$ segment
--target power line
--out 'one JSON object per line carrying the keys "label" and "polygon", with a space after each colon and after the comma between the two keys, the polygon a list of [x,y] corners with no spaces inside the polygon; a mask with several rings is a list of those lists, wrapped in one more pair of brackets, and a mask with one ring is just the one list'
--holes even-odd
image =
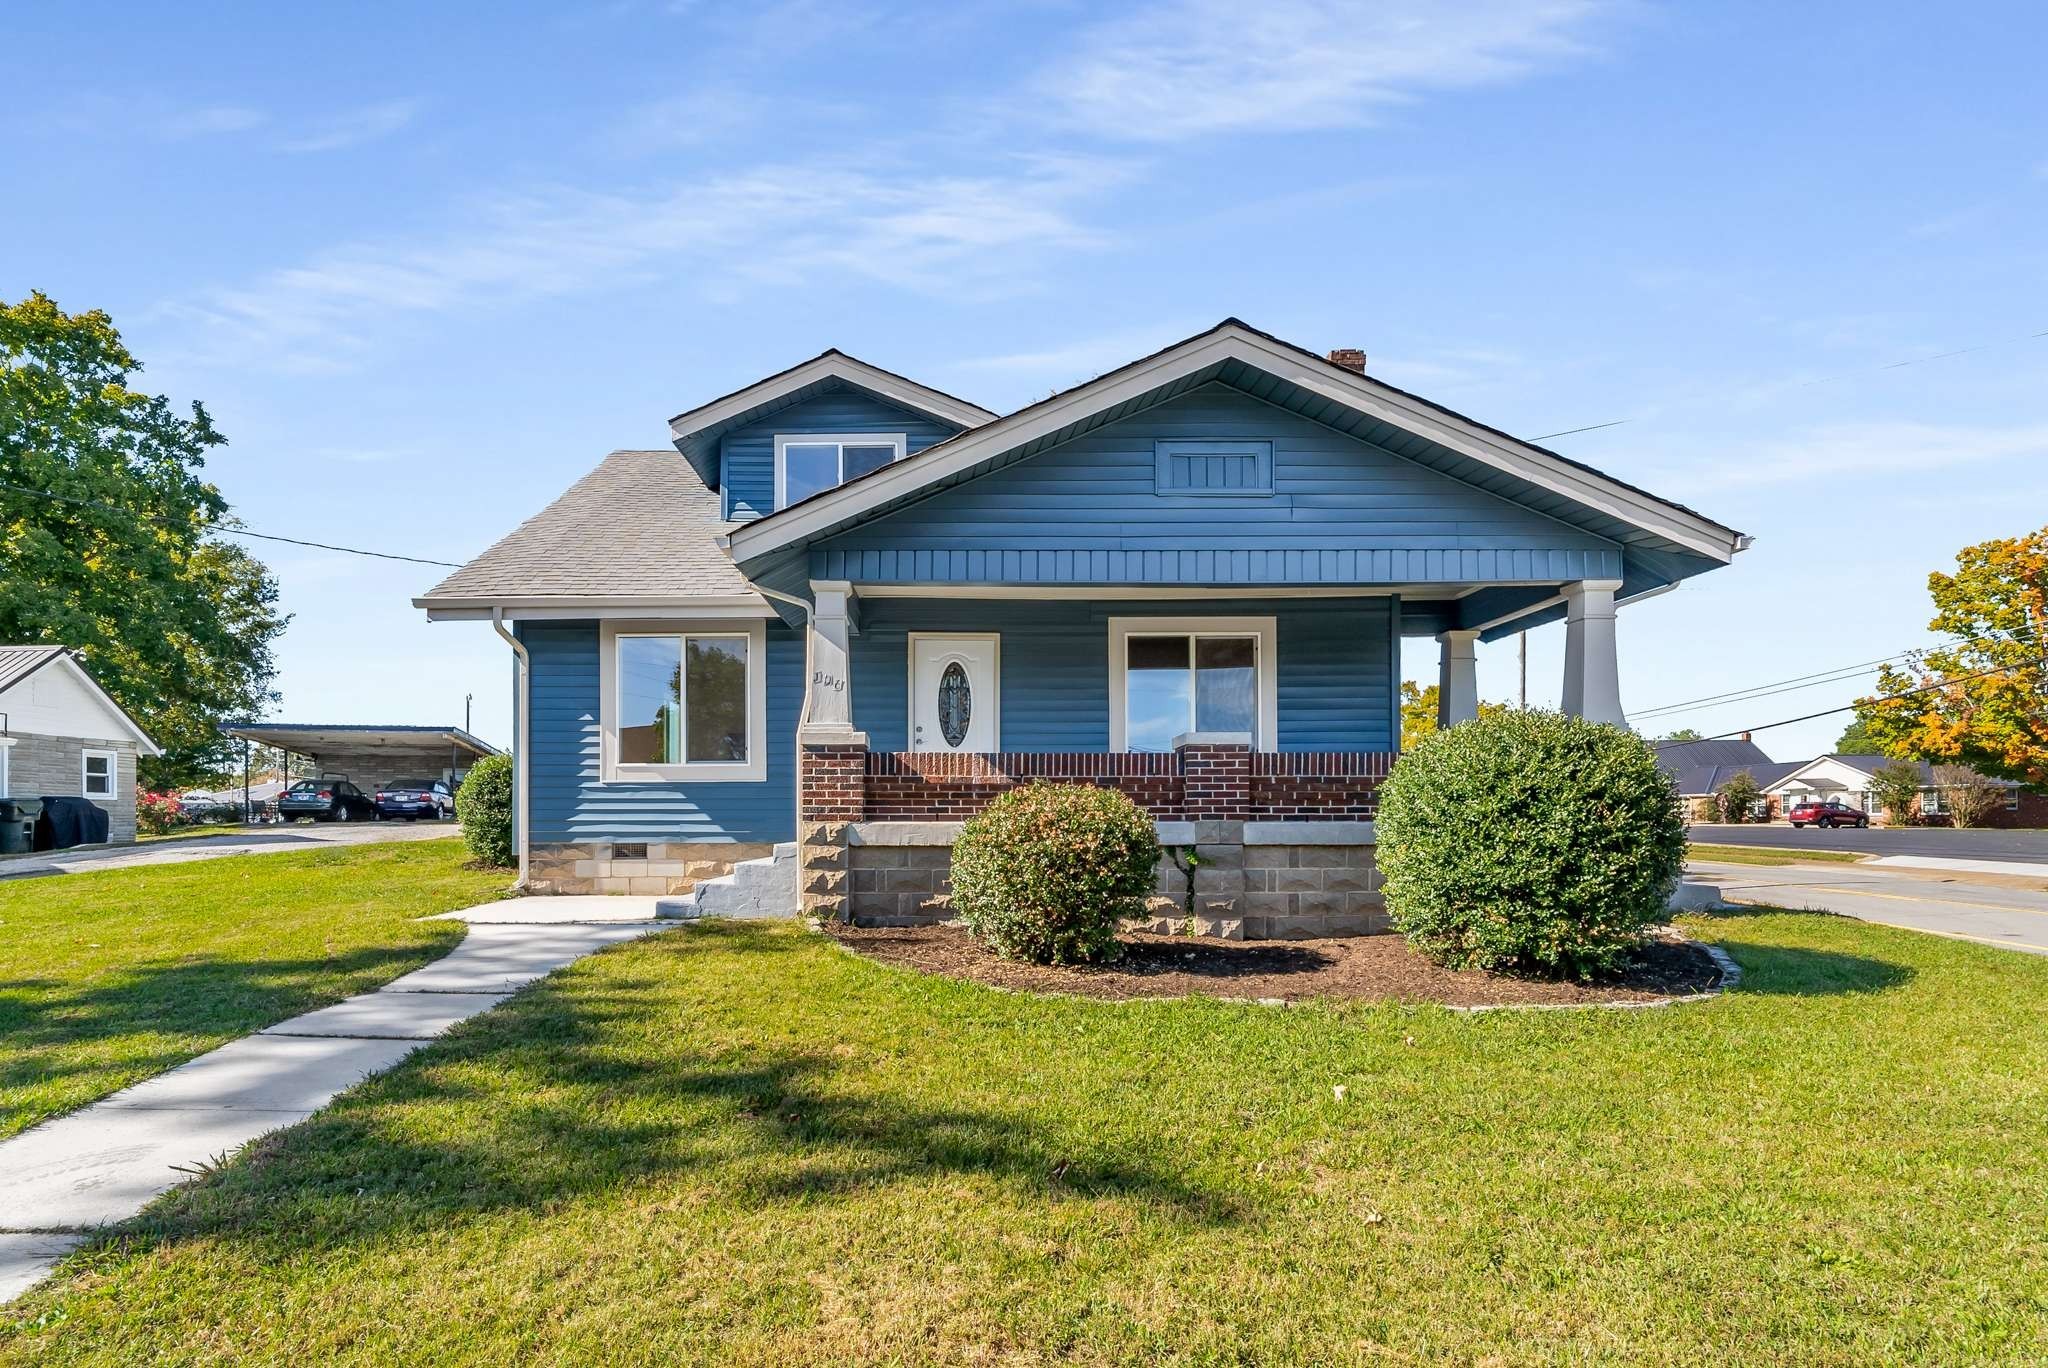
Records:
{"label": "power line", "polygon": [[2031,623],[2011,632],[1975,637],[1926,648],[1912,648],[1887,657],[1850,666],[1837,667],[1808,675],[1754,685],[1720,694],[1640,710],[1632,713],[1638,720],[1746,701],[1843,681],[1929,650],[1953,650],[1990,641],[2024,642],[2036,637],[2038,629]]}
{"label": "power line", "polygon": [[[389,553],[258,532],[244,528],[223,526],[215,524],[205,530],[223,535],[263,540],[381,559],[454,568],[460,568],[460,563]],[[90,508],[124,517],[142,518],[148,516],[94,501],[0,481],[0,488],[54,501]]]}
{"label": "power line", "polygon": [[[1795,389],[1811,387],[1861,375],[1898,369],[2047,337],[2048,329],[1869,367],[1862,367],[1804,380],[1789,380],[1778,382]],[[1632,423],[1641,419],[1637,416],[1567,429],[1527,439],[1532,442],[1541,442]],[[1709,397],[1722,397],[1726,392],[1701,390],[1679,395],[1664,402],[1668,404],[1686,403]]]}
{"label": "power line", "polygon": [[[1895,701],[1945,689],[1958,684],[2020,669],[2042,669],[2041,661],[2024,661],[1971,674],[1945,679],[1936,683],[1871,700],[1874,704]],[[1817,719],[1858,709],[1857,702],[1793,718],[1752,726],[1702,739],[1710,740],[1739,739],[1750,733]]]}

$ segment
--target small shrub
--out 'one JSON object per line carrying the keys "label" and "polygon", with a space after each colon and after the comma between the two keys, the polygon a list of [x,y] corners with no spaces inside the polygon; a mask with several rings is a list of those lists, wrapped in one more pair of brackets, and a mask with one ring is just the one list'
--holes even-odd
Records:
{"label": "small shrub", "polygon": [[1379,791],[1378,857],[1391,919],[1418,951],[1451,967],[1591,977],[1619,968],[1647,926],[1666,920],[1669,897],[1682,871],[1687,842],[1675,790],[1646,743],[1627,730],[1548,713],[1518,711],[1481,718],[1432,736],[1398,761]]}
{"label": "small shrub", "polygon": [[1915,809],[1922,781],[1918,764],[1903,760],[1893,760],[1876,771],[1870,781],[1870,791],[1893,824],[1902,826],[1912,824],[1916,815]]}
{"label": "small shrub", "polygon": [[187,823],[189,819],[176,796],[169,793],[154,793],[137,788],[136,817],[138,830],[143,834],[161,835]]}
{"label": "small shrub", "polygon": [[512,839],[514,772],[512,756],[500,754],[482,758],[470,769],[455,796],[457,816],[462,828],[466,845],[475,858],[488,866],[505,867],[515,863]]}
{"label": "small shrub", "polygon": [[1142,911],[1142,899],[1154,889],[1159,850],[1152,818],[1120,791],[1084,785],[1037,783],[1010,790],[965,824],[952,849],[952,899],[971,933],[1001,956],[1048,964],[1097,963],[1115,959],[1121,950],[1116,935],[1121,921]]}
{"label": "small shrub", "polygon": [[1737,771],[1721,784],[1716,793],[1722,821],[1737,824],[1752,820],[1758,802],[1764,795],[1751,772],[1744,769]]}

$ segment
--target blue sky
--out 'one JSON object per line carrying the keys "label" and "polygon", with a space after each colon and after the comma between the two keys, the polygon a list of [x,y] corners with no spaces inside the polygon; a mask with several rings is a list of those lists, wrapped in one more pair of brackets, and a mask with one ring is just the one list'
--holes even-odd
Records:
{"label": "blue sky", "polygon": [[[209,471],[252,528],[459,562],[536,510],[613,447],[661,445],[668,415],[832,346],[1006,410],[1235,314],[1306,347],[1363,346],[1374,374],[1520,435],[1630,420],[1553,446],[1757,535],[1737,564],[1621,614],[1622,682],[1630,712],[1888,654],[1927,640],[1924,576],[1970,542],[2040,527],[2047,507],[2048,275],[2048,126],[2037,97],[2048,15],[2032,4],[1696,4],[1545,0],[877,6],[774,0],[761,5],[407,6],[20,6],[7,19],[10,99],[0,117],[0,298],[44,288],[68,309],[107,308],[147,364],[146,385],[207,403],[230,440]],[[448,722],[473,691],[480,733],[509,735],[506,652],[480,625],[427,625],[408,602],[438,571],[314,551],[264,546],[295,620],[280,646],[282,714],[294,720]],[[1856,689],[1841,685],[1643,723],[1720,731],[1845,703]],[[1562,628],[1530,635],[1530,701],[1556,700]],[[1781,759],[1828,748],[1842,718],[1759,734]],[[1482,647],[1482,692],[1513,697],[1515,650]],[[1433,644],[1412,644],[1410,674],[1434,677]]]}

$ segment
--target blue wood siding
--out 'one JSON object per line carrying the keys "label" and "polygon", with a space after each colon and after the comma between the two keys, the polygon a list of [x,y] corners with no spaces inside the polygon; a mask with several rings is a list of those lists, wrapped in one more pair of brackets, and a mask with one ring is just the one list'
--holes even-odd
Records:
{"label": "blue wood siding", "polygon": [[[818,543],[809,556],[811,577],[885,583],[931,582],[1232,584],[1548,582],[1622,576],[1621,546],[1459,481],[1224,384],[1213,383]],[[1273,492],[1242,497],[1157,492],[1159,441],[1271,441]]]}
{"label": "blue wood siding", "polygon": [[774,511],[774,437],[779,434],[906,433],[906,451],[912,454],[955,434],[959,428],[857,390],[845,389],[813,398],[779,411],[761,421],[728,432],[722,440],[722,482],[727,520],[750,520]]}
{"label": "blue wood siding", "polygon": [[767,779],[754,783],[602,783],[600,770],[599,631],[595,622],[520,624],[517,632],[531,654],[531,836],[535,843],[614,841],[774,842],[795,839],[795,734],[803,686],[804,645],[800,634],[772,622],[767,632]]}
{"label": "blue wood siding", "polygon": [[1397,604],[1387,597],[1111,603],[869,599],[861,604],[861,632],[851,642],[854,725],[868,733],[871,749],[900,750],[908,745],[908,634],[912,631],[996,632],[1001,637],[1001,749],[1015,751],[1103,751],[1109,743],[1108,619],[1113,616],[1273,616],[1276,620],[1279,748],[1290,751],[1394,749],[1398,670]]}

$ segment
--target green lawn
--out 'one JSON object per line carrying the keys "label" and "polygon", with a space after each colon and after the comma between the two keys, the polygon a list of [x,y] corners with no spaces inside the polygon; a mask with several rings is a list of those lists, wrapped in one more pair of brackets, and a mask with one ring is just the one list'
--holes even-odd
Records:
{"label": "green lawn", "polygon": [[556,975],[152,1210],[0,1316],[0,1358],[24,1362],[1189,1362],[2040,1362],[2048,1351],[2048,961],[1820,915],[1770,913],[1690,921],[1746,965],[1743,989],[1713,1002],[1662,1010],[1466,1014],[1386,1007],[1272,1009],[1202,1000],[1132,1004],[1027,997],[878,967],[788,925],[705,924],[603,953]]}
{"label": "green lawn", "polygon": [[1689,846],[1689,858],[1741,864],[1776,866],[1803,863],[1859,863],[1866,857],[1854,852],[1819,850],[1803,850],[1694,843]]}
{"label": "green lawn", "polygon": [[414,921],[420,916],[491,900],[510,882],[505,872],[468,871],[459,841],[436,841],[247,856],[0,882],[0,1138],[86,1103],[286,1017],[366,991],[446,953],[463,934],[458,923]]}

